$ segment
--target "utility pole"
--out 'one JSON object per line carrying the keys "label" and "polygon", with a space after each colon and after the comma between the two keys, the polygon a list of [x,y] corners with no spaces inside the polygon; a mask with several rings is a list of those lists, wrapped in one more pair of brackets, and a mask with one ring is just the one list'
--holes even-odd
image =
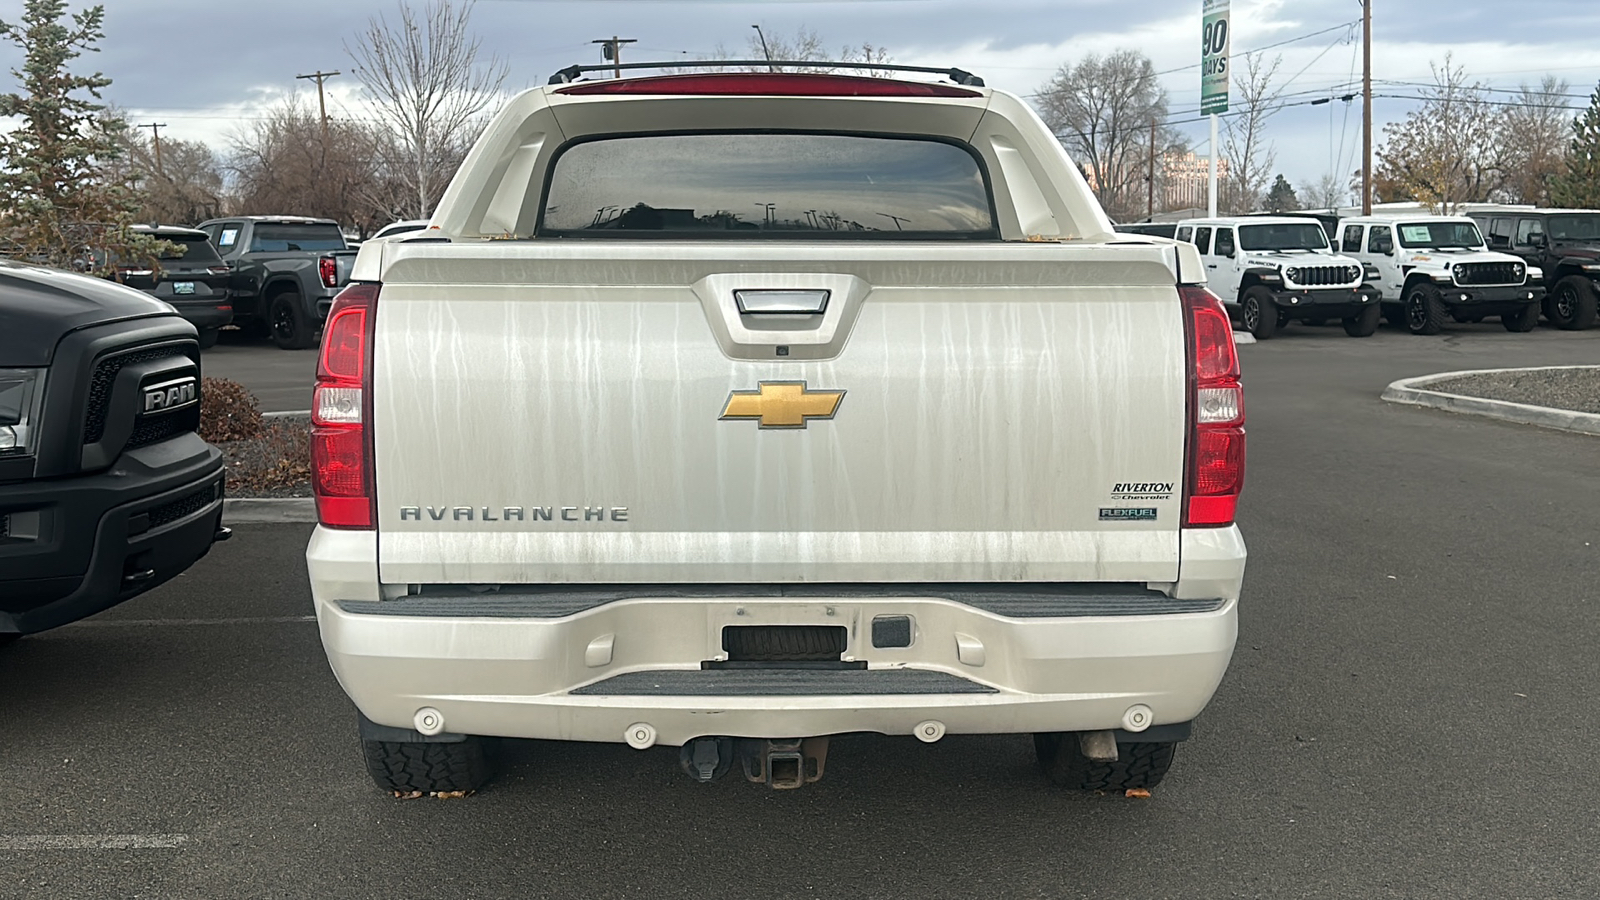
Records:
{"label": "utility pole", "polygon": [[1363,0],[1363,156],[1362,179],[1362,215],[1370,215],[1372,211],[1372,171],[1373,161],[1372,140],[1373,122],[1372,107],[1371,18],[1371,0]]}
{"label": "utility pole", "polygon": [[597,39],[590,42],[602,45],[603,58],[614,63],[614,77],[621,79],[621,49],[623,45],[637,42],[637,39],[622,39],[614,35],[611,39]]}
{"label": "utility pole", "polygon": [[338,71],[324,72],[320,71],[307,75],[297,75],[296,80],[316,80],[319,97],[319,106],[321,129],[321,138],[324,154],[328,143],[327,128],[328,122],[325,102],[324,83],[326,79],[342,73]]}
{"label": "utility pole", "polygon": [[161,146],[159,136],[159,129],[167,127],[166,123],[149,123],[135,126],[141,128],[149,128],[152,130],[155,159],[156,174],[161,177],[165,178],[162,163]]}
{"label": "utility pole", "polygon": [[1150,136],[1149,164],[1147,178],[1147,221],[1153,221],[1154,203],[1154,184],[1157,132],[1158,124],[1156,119],[1152,118]]}

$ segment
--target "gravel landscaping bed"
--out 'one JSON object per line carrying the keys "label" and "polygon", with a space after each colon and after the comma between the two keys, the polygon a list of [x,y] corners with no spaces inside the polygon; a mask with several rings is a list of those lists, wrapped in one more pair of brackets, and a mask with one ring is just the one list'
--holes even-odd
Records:
{"label": "gravel landscaping bed", "polygon": [[310,497],[309,416],[296,415],[267,418],[256,437],[216,444],[224,453],[228,470],[227,493],[229,497]]}
{"label": "gravel landscaping bed", "polygon": [[1600,366],[1580,368],[1534,369],[1476,374],[1416,385],[1419,389],[1600,415]]}

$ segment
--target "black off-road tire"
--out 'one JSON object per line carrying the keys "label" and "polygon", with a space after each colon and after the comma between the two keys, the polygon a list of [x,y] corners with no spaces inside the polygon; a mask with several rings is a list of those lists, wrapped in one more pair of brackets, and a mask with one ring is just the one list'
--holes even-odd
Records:
{"label": "black off-road tire", "polygon": [[434,793],[435,792],[476,791],[490,779],[492,771],[483,738],[468,735],[463,742],[397,742],[374,740],[362,740],[363,751],[368,772],[377,786],[386,791]]}
{"label": "black off-road tire", "polygon": [[1280,315],[1273,300],[1272,292],[1265,287],[1255,286],[1246,290],[1240,300],[1240,314],[1241,324],[1258,340],[1270,339],[1277,331],[1280,326]]}
{"label": "black off-road tire", "polygon": [[316,345],[316,330],[303,308],[301,295],[296,291],[284,291],[273,296],[268,306],[267,319],[269,333],[275,344],[283,349],[290,350],[306,349]]}
{"label": "black off-road tire", "polygon": [[216,328],[203,328],[198,331],[198,345],[201,350],[210,349],[216,345],[218,341],[220,333],[220,329]]}
{"label": "black off-road tire", "polygon": [[1346,334],[1353,337],[1369,337],[1376,333],[1380,322],[1381,308],[1375,303],[1361,311],[1358,315],[1344,318],[1342,322]]}
{"label": "black off-road tire", "polygon": [[1442,331],[1449,314],[1437,287],[1430,282],[1420,281],[1408,287],[1405,293],[1405,309],[1406,325],[1412,334],[1428,336],[1437,334]]}
{"label": "black off-road tire", "polygon": [[1500,316],[1501,322],[1506,331],[1516,333],[1524,333],[1533,331],[1538,323],[1541,311],[1539,303],[1528,303],[1519,312]]}
{"label": "black off-road tire", "polygon": [[1597,298],[1594,284],[1587,278],[1581,275],[1570,275],[1557,282],[1548,295],[1545,312],[1551,323],[1564,330],[1580,330],[1593,327],[1600,313],[1597,309]]}
{"label": "black off-road tire", "polygon": [[6,633],[0,633],[0,647],[4,647],[19,640],[22,636],[20,633],[8,632]]}
{"label": "black off-road tire", "polygon": [[1176,742],[1119,743],[1117,762],[1101,762],[1088,759],[1082,755],[1077,733],[1042,733],[1034,735],[1036,755],[1042,769],[1054,784],[1071,790],[1117,792],[1133,789],[1150,789],[1160,784],[1170,768],[1175,755]]}

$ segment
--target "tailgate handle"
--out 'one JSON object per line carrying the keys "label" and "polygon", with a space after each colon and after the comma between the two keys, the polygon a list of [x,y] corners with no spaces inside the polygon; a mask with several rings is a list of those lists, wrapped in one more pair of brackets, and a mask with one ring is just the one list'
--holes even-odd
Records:
{"label": "tailgate handle", "polygon": [[740,315],[819,315],[824,313],[831,291],[824,290],[765,289],[761,290],[735,290],[733,293]]}

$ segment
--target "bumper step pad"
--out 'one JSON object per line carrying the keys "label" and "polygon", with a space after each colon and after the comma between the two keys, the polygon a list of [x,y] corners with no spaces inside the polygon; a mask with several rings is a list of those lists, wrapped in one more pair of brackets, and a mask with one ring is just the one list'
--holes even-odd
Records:
{"label": "bumper step pad", "polygon": [[973,694],[999,693],[995,689],[948,673],[919,669],[847,670],[773,669],[751,670],[663,670],[626,673],[574,689],[570,694],[592,696],[797,696]]}

